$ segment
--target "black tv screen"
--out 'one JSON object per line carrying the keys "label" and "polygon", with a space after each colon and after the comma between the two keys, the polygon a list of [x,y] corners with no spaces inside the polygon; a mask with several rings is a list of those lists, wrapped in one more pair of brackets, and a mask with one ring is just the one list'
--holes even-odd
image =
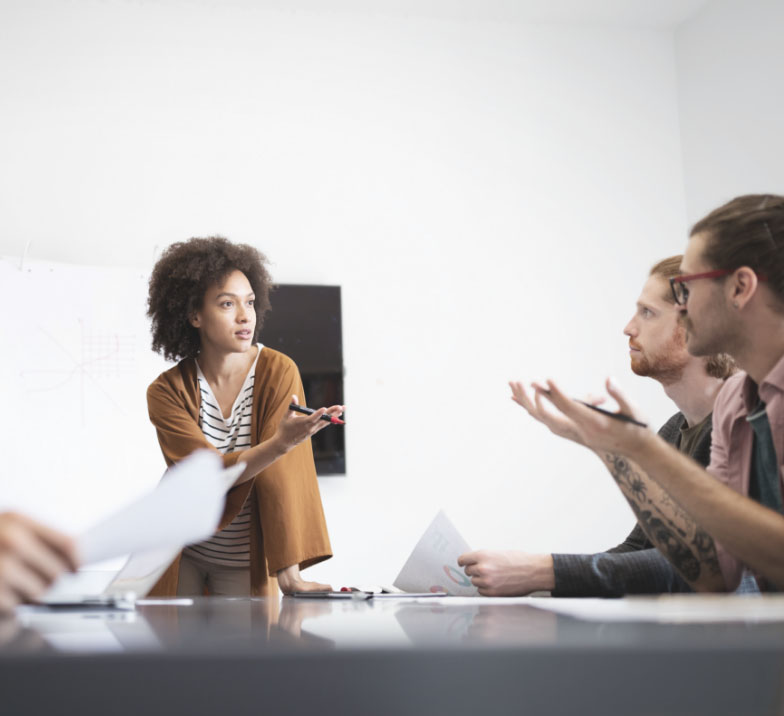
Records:
{"label": "black tv screen", "polygon": [[[344,373],[342,347],[341,297],[339,286],[279,284],[270,295],[271,309],[266,315],[260,339],[264,345],[284,353],[294,360],[300,370],[308,406],[315,407],[343,404],[343,377]],[[345,438],[346,426],[331,426],[318,432],[312,439],[317,475],[342,475],[346,473]]]}

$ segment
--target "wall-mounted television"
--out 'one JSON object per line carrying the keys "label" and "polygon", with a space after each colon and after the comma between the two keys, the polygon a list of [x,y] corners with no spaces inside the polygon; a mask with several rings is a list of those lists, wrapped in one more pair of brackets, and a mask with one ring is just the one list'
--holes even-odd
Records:
{"label": "wall-mounted television", "polygon": [[[344,403],[343,383],[344,372],[342,346],[341,295],[340,286],[279,284],[270,295],[271,309],[266,315],[260,338],[262,343],[291,357],[299,367],[308,405],[314,408]],[[312,439],[317,475],[342,475],[346,474],[345,433],[346,427],[331,426],[318,432]]]}

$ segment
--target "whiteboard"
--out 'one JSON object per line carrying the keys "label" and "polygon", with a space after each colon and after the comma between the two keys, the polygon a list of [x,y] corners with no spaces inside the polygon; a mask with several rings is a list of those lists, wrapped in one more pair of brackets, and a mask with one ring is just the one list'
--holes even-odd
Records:
{"label": "whiteboard", "polygon": [[139,270],[21,261],[18,257],[0,257],[0,324],[3,338],[0,353],[0,429],[4,446],[0,476],[0,509],[19,509],[68,531],[81,531],[157,483],[165,467],[146,408],[146,386],[169,365],[151,351],[149,324],[145,314],[148,274]]}

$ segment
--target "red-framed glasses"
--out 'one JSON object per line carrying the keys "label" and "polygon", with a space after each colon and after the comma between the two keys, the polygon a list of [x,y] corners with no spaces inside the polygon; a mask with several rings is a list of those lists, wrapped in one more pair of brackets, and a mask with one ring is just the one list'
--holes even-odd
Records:
{"label": "red-framed glasses", "polygon": [[[712,271],[694,274],[676,276],[669,279],[672,292],[676,304],[683,305],[687,303],[689,295],[688,282],[699,279],[718,278],[731,274],[735,270],[725,269],[718,269]],[[758,281],[766,281],[767,277],[761,274],[757,274]]]}

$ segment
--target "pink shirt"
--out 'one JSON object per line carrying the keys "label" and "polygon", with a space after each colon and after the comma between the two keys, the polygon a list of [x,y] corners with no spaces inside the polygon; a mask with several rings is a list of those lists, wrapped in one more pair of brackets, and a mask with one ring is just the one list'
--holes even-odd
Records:
{"label": "pink shirt", "polygon": [[[746,373],[741,372],[729,378],[717,396],[713,413],[713,427],[710,465],[708,469],[718,480],[743,495],[748,495],[754,433],[746,418],[754,409],[758,402],[753,382]],[[759,397],[765,402],[779,468],[780,483],[782,475],[782,458],[784,454],[784,357],[782,357],[759,386]],[[717,543],[717,552],[720,565],[728,590],[736,589],[741,579],[744,565]]]}

